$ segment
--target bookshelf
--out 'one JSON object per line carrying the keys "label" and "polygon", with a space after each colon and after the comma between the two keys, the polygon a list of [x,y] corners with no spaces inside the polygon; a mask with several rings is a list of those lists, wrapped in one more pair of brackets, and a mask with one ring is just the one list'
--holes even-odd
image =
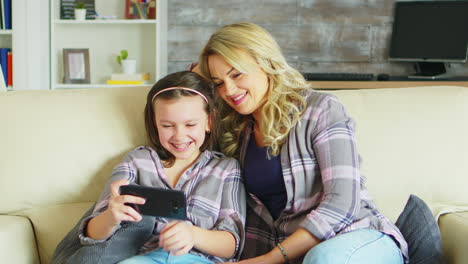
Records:
{"label": "bookshelf", "polygon": [[[13,32],[10,28],[9,30],[5,29],[0,29],[0,48],[6,48],[10,49],[11,52],[12,50],[12,44]],[[7,91],[9,91],[13,90],[13,87],[10,85],[9,87],[7,82],[5,82],[6,87]],[[6,74],[2,69],[3,75],[5,75]],[[3,78],[3,76],[0,77],[1,78]],[[8,68],[7,66],[4,67]]]}
{"label": "bookshelf", "polygon": [[[129,58],[137,59],[137,72],[148,72],[152,75],[150,84],[167,74],[167,0],[156,0],[156,19],[124,19],[125,1],[95,0],[95,8],[99,15],[115,16],[115,19],[101,19],[78,21],[79,20],[60,19],[60,0],[51,0],[50,11],[50,60],[51,89],[118,87],[124,85],[107,85],[106,82],[110,77],[112,73],[121,73],[121,68],[115,59],[122,48],[128,50]],[[64,48],[89,49],[90,84],[69,84],[63,83],[64,69],[62,52]]]}
{"label": "bookshelf", "polygon": [[6,80],[1,80],[5,85],[6,90],[9,91],[13,89],[12,85],[8,83],[12,80],[8,76],[8,72],[12,70],[11,61],[8,60],[7,55],[7,49],[11,59],[13,42],[12,17],[12,4],[11,0],[3,0],[1,5],[0,22],[0,62],[2,69],[2,74],[0,78],[4,78]]}

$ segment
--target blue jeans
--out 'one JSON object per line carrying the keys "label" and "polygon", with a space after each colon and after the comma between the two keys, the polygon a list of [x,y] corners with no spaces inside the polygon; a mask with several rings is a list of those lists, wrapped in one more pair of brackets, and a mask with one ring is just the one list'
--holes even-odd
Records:
{"label": "blue jeans", "polygon": [[404,262],[400,249],[391,237],[378,231],[367,229],[362,229],[339,235],[325,241],[312,248],[304,257],[303,264],[373,264],[377,263],[382,264],[403,264]]}
{"label": "blue jeans", "polygon": [[123,261],[119,262],[119,264],[188,264],[186,263],[195,264],[215,264],[207,259],[200,256],[188,253],[180,256],[171,255],[170,253],[161,249],[156,250],[148,253],[144,255],[140,255],[129,258]]}

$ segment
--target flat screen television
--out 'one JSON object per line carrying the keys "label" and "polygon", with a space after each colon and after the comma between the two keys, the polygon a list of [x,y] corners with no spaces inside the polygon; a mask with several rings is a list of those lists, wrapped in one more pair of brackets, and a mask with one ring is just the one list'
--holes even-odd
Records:
{"label": "flat screen television", "polygon": [[448,1],[396,1],[394,8],[394,17],[391,41],[389,53],[389,60],[396,61],[406,61],[415,62],[416,74],[411,77],[428,78],[436,78],[440,75],[446,73],[445,63],[463,63],[467,61],[468,45],[468,0],[462,0],[458,1],[450,0]]}

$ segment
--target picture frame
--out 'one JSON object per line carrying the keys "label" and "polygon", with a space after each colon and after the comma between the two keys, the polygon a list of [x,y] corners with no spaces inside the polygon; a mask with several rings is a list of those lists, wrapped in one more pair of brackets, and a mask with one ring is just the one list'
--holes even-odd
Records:
{"label": "picture frame", "polygon": [[[135,1],[131,0],[125,0],[125,12],[124,17],[127,19],[138,19],[142,18],[147,19],[155,19],[156,17],[156,0],[147,0],[146,2],[142,3],[140,2],[136,3]],[[140,4],[141,7],[146,6],[145,10],[141,9],[141,11],[144,15],[144,17],[140,17],[138,10],[136,8],[136,4]]]}
{"label": "picture frame", "polygon": [[89,48],[79,49],[73,49],[63,48],[63,62],[64,74],[63,83],[70,84],[90,84],[90,75],[89,52]]}

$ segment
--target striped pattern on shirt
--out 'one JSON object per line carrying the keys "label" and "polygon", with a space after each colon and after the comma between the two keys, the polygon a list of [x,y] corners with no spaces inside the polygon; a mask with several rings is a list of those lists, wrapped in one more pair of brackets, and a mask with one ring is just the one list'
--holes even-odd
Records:
{"label": "striped pattern on shirt", "polygon": [[[287,202],[284,210],[275,222],[266,208],[257,197],[252,194],[248,194],[247,201],[246,243],[241,259],[248,258],[264,254],[274,248],[277,243],[285,239],[300,227],[304,228],[317,238],[322,241],[332,238],[337,235],[359,229],[366,228],[380,231],[393,237],[397,242],[406,261],[408,260],[408,249],[407,244],[397,227],[379,212],[372,200],[364,184],[365,180],[360,172],[360,159],[356,147],[354,132],[354,122],[349,116],[343,105],[333,95],[311,91],[306,97],[308,105],[300,121],[291,131],[280,152],[282,170],[287,192]],[[241,165],[242,168],[252,127],[250,123],[244,132],[241,147]],[[291,263],[301,263],[301,258]]]}

